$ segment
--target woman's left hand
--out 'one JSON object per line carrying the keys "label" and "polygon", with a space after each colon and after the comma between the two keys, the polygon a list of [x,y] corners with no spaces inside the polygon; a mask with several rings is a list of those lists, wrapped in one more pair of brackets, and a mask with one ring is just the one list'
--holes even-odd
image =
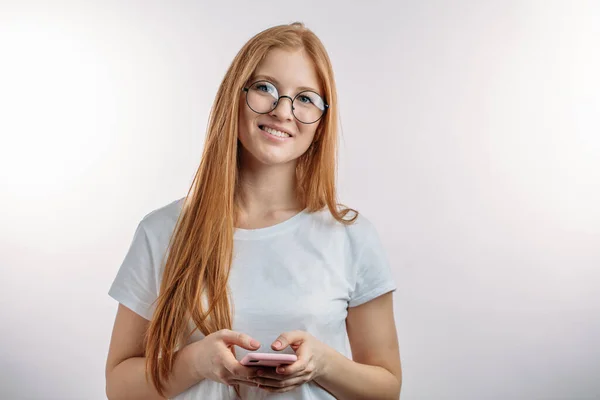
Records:
{"label": "woman's left hand", "polygon": [[315,379],[322,375],[325,367],[326,353],[332,349],[307,332],[296,330],[297,331],[286,332],[282,334],[276,339],[272,345],[273,349],[279,351],[284,349],[289,345],[295,352],[298,357],[297,361],[292,364],[275,368],[263,367],[256,371],[258,376],[252,380],[259,384],[261,389],[277,393],[286,392],[300,386],[305,383]]}

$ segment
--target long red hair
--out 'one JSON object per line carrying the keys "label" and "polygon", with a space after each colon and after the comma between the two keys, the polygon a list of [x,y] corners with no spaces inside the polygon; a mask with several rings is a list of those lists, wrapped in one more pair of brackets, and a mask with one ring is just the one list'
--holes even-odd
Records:
{"label": "long red hair", "polygon": [[[298,194],[301,202],[309,212],[321,210],[326,206],[336,220],[344,224],[352,224],[359,213],[337,203],[336,187],[338,130],[337,95],[331,62],[323,45],[316,35],[299,22],[268,28],[253,37],[242,47],[232,62],[219,88],[210,114],[202,159],[186,198],[171,239],[155,311],[145,338],[146,370],[160,394],[164,396],[164,382],[173,370],[177,346],[187,342],[188,324],[191,318],[197,329],[205,335],[224,329],[231,329],[233,311],[230,303],[228,281],[233,252],[233,239],[237,213],[236,198],[239,172],[238,111],[242,89],[258,65],[272,48],[293,49],[303,48],[313,61],[327,101],[330,107],[319,124],[313,143],[297,162]],[[354,212],[352,218],[344,218],[350,212]],[[206,297],[206,308],[203,303],[202,296]]]}

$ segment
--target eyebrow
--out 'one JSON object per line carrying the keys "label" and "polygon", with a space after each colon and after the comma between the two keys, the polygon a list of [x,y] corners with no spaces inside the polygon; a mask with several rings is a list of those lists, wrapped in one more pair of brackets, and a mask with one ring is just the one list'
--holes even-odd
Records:
{"label": "eyebrow", "polygon": [[[273,77],[268,75],[262,74],[258,75],[256,75],[252,77],[252,81],[257,81],[263,79],[269,80],[270,81],[278,85],[279,85],[279,82]],[[295,89],[299,91],[309,90],[314,92],[320,95],[321,97],[320,91],[317,90],[311,87],[304,86],[300,86]]]}

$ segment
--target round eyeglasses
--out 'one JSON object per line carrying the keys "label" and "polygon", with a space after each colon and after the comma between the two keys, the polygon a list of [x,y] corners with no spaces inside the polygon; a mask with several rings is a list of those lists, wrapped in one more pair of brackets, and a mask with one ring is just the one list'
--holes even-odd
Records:
{"label": "round eyeglasses", "polygon": [[291,100],[292,106],[292,112],[295,118],[300,122],[306,124],[311,124],[317,122],[325,113],[329,106],[320,95],[313,91],[307,90],[298,93],[293,99],[289,96],[285,95],[279,96],[277,88],[269,81],[262,80],[254,83],[249,86],[242,89],[246,94],[246,102],[251,110],[259,114],[265,114],[274,110],[277,106],[281,98],[287,98]]}

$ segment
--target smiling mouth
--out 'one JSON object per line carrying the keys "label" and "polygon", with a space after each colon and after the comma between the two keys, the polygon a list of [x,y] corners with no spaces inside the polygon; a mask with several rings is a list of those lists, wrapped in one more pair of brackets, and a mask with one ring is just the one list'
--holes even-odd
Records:
{"label": "smiling mouth", "polygon": [[272,128],[264,126],[265,125],[259,125],[259,129],[260,129],[268,133],[273,136],[283,138],[288,138],[292,137],[291,135],[285,132],[282,132]]}

